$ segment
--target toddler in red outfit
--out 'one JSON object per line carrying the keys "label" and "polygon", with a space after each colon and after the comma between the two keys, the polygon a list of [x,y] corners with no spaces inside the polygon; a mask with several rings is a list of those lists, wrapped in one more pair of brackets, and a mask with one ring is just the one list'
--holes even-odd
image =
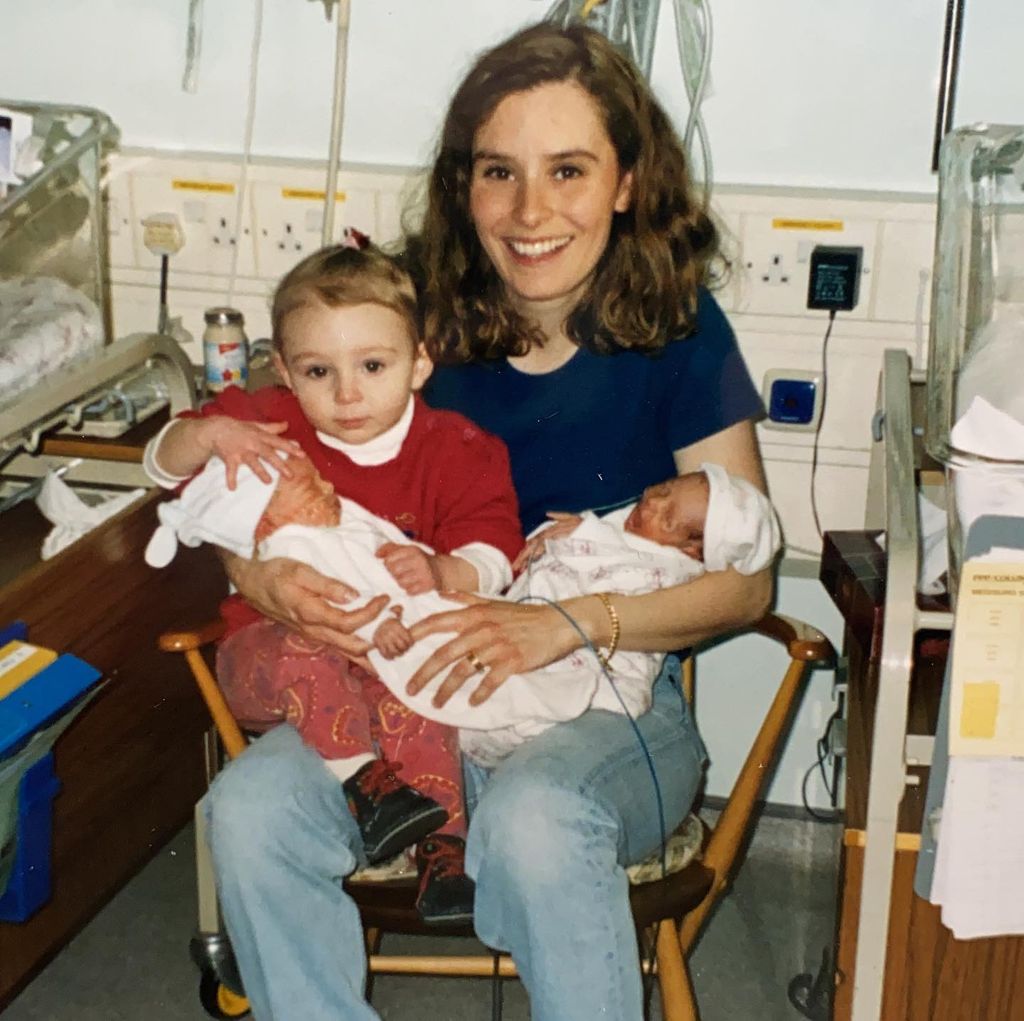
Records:
{"label": "toddler in red outfit", "polygon": [[[505,445],[458,414],[430,409],[416,395],[433,368],[418,339],[414,290],[407,276],[383,253],[343,246],[324,249],[303,261],[283,279],[275,294],[272,313],[275,366],[285,384],[248,394],[231,387],[196,414],[178,418],[153,440],[145,460],[153,480],[171,487],[197,473],[214,455],[224,462],[230,488],[243,464],[268,483],[270,466],[283,477],[257,526],[257,540],[285,523],[332,524],[322,513],[337,514],[339,494],[398,527],[412,542],[387,544],[377,552],[400,587],[410,595],[436,588],[497,593],[511,581],[511,559],[523,545]],[[221,608],[229,629],[218,653],[217,674],[227,699],[241,724],[263,728],[282,721],[292,724],[341,782],[363,836],[368,861],[381,861],[416,843],[421,883],[418,905],[427,921],[462,921],[471,916],[472,883],[460,868],[466,828],[456,733],[452,728],[418,717],[396,700],[374,674],[330,643],[312,640],[232,596]]]}

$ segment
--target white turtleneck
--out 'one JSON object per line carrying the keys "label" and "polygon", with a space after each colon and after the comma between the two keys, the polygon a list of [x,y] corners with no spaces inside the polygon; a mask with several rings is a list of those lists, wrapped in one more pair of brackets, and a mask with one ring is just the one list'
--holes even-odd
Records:
{"label": "white turtleneck", "polygon": [[358,466],[378,466],[395,459],[398,455],[411,427],[414,411],[414,396],[410,395],[408,403],[399,420],[390,428],[378,436],[360,444],[349,443],[320,431],[316,431],[317,438],[326,446],[344,454]]}

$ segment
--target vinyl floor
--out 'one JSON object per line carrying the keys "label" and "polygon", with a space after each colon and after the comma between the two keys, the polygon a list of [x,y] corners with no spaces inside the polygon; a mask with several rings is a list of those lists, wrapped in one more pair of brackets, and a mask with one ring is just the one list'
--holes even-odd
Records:
{"label": "vinyl floor", "polygon": [[[817,974],[824,948],[832,946],[835,922],[839,825],[763,814],[733,887],[712,919],[691,958],[691,970],[704,1021],[791,1021],[807,1016],[790,1004],[786,990],[799,973]],[[197,974],[186,953],[196,916],[191,828],[185,829],[136,876],[3,1013],[3,1021],[201,1021],[207,1016],[197,1001]],[[383,1021],[484,1021],[492,1016],[490,980],[383,976],[376,979],[373,1001]],[[502,982],[503,1021],[527,1021],[530,1012],[522,988],[517,981]],[[385,947],[429,952],[436,939],[394,938]],[[655,995],[651,1018],[661,1019]],[[453,952],[472,952],[459,942]]]}

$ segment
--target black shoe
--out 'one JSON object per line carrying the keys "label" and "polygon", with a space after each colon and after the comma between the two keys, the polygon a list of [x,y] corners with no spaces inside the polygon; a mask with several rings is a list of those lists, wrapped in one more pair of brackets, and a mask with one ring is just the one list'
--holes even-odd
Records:
{"label": "black shoe", "polygon": [[416,902],[417,909],[424,922],[431,924],[456,924],[472,922],[475,885],[464,869],[465,843],[460,837],[435,833],[420,841],[416,849],[415,856],[419,880],[419,890]]}
{"label": "black shoe", "polygon": [[365,853],[370,864],[390,859],[404,849],[411,846],[446,822],[448,817],[447,811],[437,802],[401,781],[395,773],[402,765],[377,759],[363,766],[343,784],[349,807],[355,817],[362,835]]}

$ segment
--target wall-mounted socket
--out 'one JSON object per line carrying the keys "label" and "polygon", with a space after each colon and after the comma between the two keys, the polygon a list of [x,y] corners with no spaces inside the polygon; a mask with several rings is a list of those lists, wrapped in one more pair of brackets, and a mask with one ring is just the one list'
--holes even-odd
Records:
{"label": "wall-mounted socket", "polygon": [[[263,280],[277,280],[303,258],[320,248],[322,243],[324,190],[274,182],[258,182],[253,189],[257,273]],[[345,227],[353,226],[374,238],[376,228],[374,197],[372,192],[339,190],[336,196],[334,237],[339,240]]]}
{"label": "wall-mounted socket", "polygon": [[141,240],[142,222],[148,215],[159,212],[175,212],[181,221],[185,236],[185,246],[172,260],[172,271],[221,276],[229,276],[237,247],[236,275],[247,277],[255,275],[251,222],[247,202],[243,206],[243,222],[240,231],[237,224],[238,183],[225,176],[216,178],[198,174],[182,176],[135,173],[132,178],[132,193],[137,237],[136,246],[140,266],[144,268]]}
{"label": "wall-mounted socket", "polygon": [[[765,213],[744,213],[741,218],[741,265],[743,278],[736,310],[744,313],[802,316],[807,314],[806,303],[810,254],[817,244],[857,245],[865,251],[862,269],[862,296],[867,297],[869,276],[876,242],[877,224],[867,221],[854,221],[841,218],[815,218],[773,215]],[[867,317],[867,301],[863,300],[854,315]]]}

